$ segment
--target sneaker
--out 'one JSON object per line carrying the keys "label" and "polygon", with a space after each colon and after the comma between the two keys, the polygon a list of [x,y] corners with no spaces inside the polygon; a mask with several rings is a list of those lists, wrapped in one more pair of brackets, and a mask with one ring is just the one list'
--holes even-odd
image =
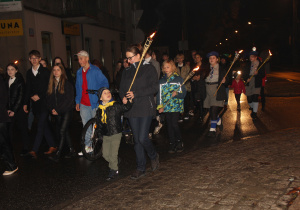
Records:
{"label": "sneaker", "polygon": [[222,119],[220,119],[220,123],[216,125],[218,126],[220,131],[223,131],[223,126]]}
{"label": "sneaker", "polygon": [[44,154],[49,155],[57,151],[57,148],[55,147],[50,147],[48,151],[46,152],[44,152]]}
{"label": "sneaker", "polygon": [[90,146],[85,146],[85,149],[86,153],[90,153],[93,152],[93,148]]}
{"label": "sneaker", "polygon": [[78,153],[78,157],[79,155],[80,157],[84,155],[83,154],[82,151]]}
{"label": "sneaker", "polygon": [[131,175],[131,179],[136,180],[144,176],[145,176],[145,172],[143,171],[137,170]]}
{"label": "sneaker", "polygon": [[170,143],[168,151],[168,153],[172,154],[176,152],[176,146],[177,145]]}
{"label": "sneaker", "polygon": [[159,161],[159,155],[157,152],[156,158],[153,160],[151,160],[151,165],[152,171],[154,171],[158,169],[160,164]]}
{"label": "sneaker", "polygon": [[182,152],[184,149],[184,145],[182,141],[178,141],[177,145],[176,146],[176,152]]}
{"label": "sneaker", "polygon": [[3,176],[6,176],[11,175],[17,171],[18,171],[18,167],[16,167],[16,169],[9,171],[5,171],[3,174]]}
{"label": "sneaker", "polygon": [[216,131],[209,131],[207,135],[207,137],[216,137]]}
{"label": "sneaker", "polygon": [[184,121],[181,119],[179,119],[178,122],[181,123]]}
{"label": "sneaker", "polygon": [[189,118],[190,117],[186,116],[185,115],[184,120],[189,120]]}
{"label": "sneaker", "polygon": [[189,113],[189,115],[193,117],[194,115],[194,114],[193,110],[190,110]]}
{"label": "sneaker", "polygon": [[113,170],[111,169],[106,180],[109,181],[115,178],[119,173],[119,171],[117,170]]}

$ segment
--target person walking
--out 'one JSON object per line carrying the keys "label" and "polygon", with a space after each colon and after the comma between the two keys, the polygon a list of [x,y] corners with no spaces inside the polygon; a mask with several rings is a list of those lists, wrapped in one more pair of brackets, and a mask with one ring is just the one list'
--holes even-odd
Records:
{"label": "person walking", "polygon": [[33,67],[29,69],[26,74],[26,90],[23,109],[28,114],[28,105],[31,103],[34,117],[38,119],[37,131],[32,151],[29,152],[32,157],[36,158],[39,148],[44,136],[49,146],[49,150],[44,154],[52,154],[57,150],[53,135],[48,121],[48,117],[49,115],[46,104],[46,95],[50,74],[49,70],[43,67],[40,63],[41,57],[40,52],[36,50],[32,50],[29,54],[29,60]]}
{"label": "person walking", "polygon": [[[210,129],[208,133],[208,137],[215,137],[216,135],[216,129],[218,125],[221,132],[223,129],[222,120],[219,116],[220,111],[221,111],[224,106],[224,102],[226,99],[226,90],[224,84],[226,80],[224,76],[225,76],[226,73],[224,69],[219,65],[218,61],[219,53],[214,51],[211,52],[207,54],[208,59],[209,57],[210,69],[208,70],[208,74],[206,74],[205,83],[206,81],[206,97],[204,103],[204,108],[205,108],[209,109],[210,117]],[[215,94],[215,93],[220,84],[221,85],[216,95]]]}
{"label": "person walking", "polygon": [[156,113],[156,109],[154,100],[154,96],[158,90],[158,77],[155,68],[150,64],[143,61],[136,76],[136,79],[132,86],[130,92],[129,89],[141,58],[141,51],[135,46],[130,46],[126,51],[126,56],[130,64],[130,67],[124,70],[122,76],[120,87],[120,98],[125,98],[133,99],[133,107],[123,115],[128,118],[132,129],[135,144],[134,148],[136,153],[137,168],[135,172],[131,175],[131,179],[138,179],[145,175],[146,167],[146,160],[145,153],[148,155],[151,161],[151,166],[153,171],[157,170],[159,166],[159,156],[155,148],[150,140],[148,135],[151,122]]}
{"label": "person walking", "polygon": [[237,104],[237,110],[239,111],[241,110],[240,105],[240,98],[242,93],[246,94],[245,85],[245,84],[241,77],[241,72],[239,71],[235,74],[235,78],[232,82],[232,83],[231,87],[233,88],[234,95],[235,93],[235,97]]}
{"label": "person walking", "polygon": [[18,169],[17,164],[16,166],[15,160],[12,149],[11,143],[9,139],[9,134],[7,128],[7,123],[10,121],[6,107],[8,102],[8,92],[4,81],[2,77],[0,75],[0,154],[5,164],[6,169],[5,170],[3,174],[5,176],[11,175],[17,171]]}
{"label": "person walking", "polygon": [[10,118],[9,128],[10,138],[12,142],[14,136],[13,133],[16,126],[21,133],[21,137],[23,144],[23,148],[20,155],[23,156],[27,155],[29,151],[29,143],[30,145],[28,130],[28,123],[27,116],[22,107],[24,99],[25,93],[25,83],[22,74],[18,72],[18,66],[13,63],[9,63],[6,68],[8,76],[9,76],[6,81],[6,84],[8,88],[8,114]]}
{"label": "person walking", "polygon": [[177,73],[175,63],[171,60],[167,60],[169,61],[164,61],[163,66],[163,71],[164,75],[159,81],[159,91],[157,95],[157,108],[159,111],[159,113],[164,113],[166,119],[167,127],[169,138],[169,146],[168,153],[182,152],[184,148],[182,137],[178,123],[180,113],[183,113],[184,109],[184,100],[186,93],[186,88],[183,84],[183,80]]}
{"label": "person walking", "polygon": [[257,119],[257,114],[259,103],[259,96],[261,92],[262,80],[265,76],[265,70],[263,67],[258,71],[257,72],[258,67],[262,64],[258,58],[258,52],[256,51],[251,51],[249,54],[249,58],[250,62],[247,63],[243,71],[243,76],[245,81],[247,82],[246,87],[246,93],[249,106],[250,106],[251,114],[252,119],[255,120]]}
{"label": "person walking", "polygon": [[[97,90],[103,87],[109,87],[108,81],[99,68],[89,63],[89,54],[85,51],[82,50],[76,54],[78,56],[78,60],[81,67],[77,70],[76,83],[75,88],[76,86],[76,95],[75,99],[76,107],[76,111],[80,111],[80,115],[82,120],[83,126],[92,118],[96,115],[96,111],[99,104],[98,98],[95,94],[91,94],[87,93],[87,89]],[[91,142],[89,138],[91,131],[86,132],[85,147],[86,152],[92,152]],[[78,155],[83,156],[83,152],[79,152]]]}
{"label": "person walking", "polygon": [[69,134],[69,128],[72,117],[74,105],[74,89],[72,85],[68,80],[65,70],[62,64],[57,64],[53,66],[49,81],[46,100],[47,100],[47,106],[50,113],[54,116],[56,123],[56,135],[59,140],[59,145],[58,150],[53,158],[52,156],[51,160],[58,161],[62,154],[65,143],[67,143],[69,150],[68,156],[75,156],[75,152]]}
{"label": "person walking", "polygon": [[108,163],[109,161],[109,166],[110,170],[107,179],[107,181],[114,179],[119,173],[119,164],[118,153],[121,139],[122,135],[122,130],[121,117],[123,113],[127,111],[132,107],[132,103],[128,101],[126,97],[122,99],[123,104],[117,102],[113,100],[110,90],[104,87],[100,89],[98,93],[100,100],[100,104],[96,114],[97,118],[97,125],[100,125],[101,129],[101,133],[103,136],[103,143],[102,145],[103,157]]}

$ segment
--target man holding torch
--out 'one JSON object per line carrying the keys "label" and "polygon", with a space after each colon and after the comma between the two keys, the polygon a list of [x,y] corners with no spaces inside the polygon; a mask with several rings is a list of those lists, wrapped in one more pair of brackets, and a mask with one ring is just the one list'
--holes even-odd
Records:
{"label": "man holding torch", "polygon": [[249,109],[252,111],[251,116],[253,120],[257,119],[257,114],[259,103],[259,99],[258,99],[260,94],[262,83],[262,78],[264,78],[265,74],[264,68],[263,70],[258,71],[258,69],[261,64],[261,63],[258,58],[258,53],[255,48],[254,50],[249,53],[249,58],[250,62],[245,66],[243,73],[244,80],[246,83],[246,92],[248,103],[250,107]]}
{"label": "man holding torch", "polygon": [[[209,57],[210,68],[206,75],[206,80],[205,78],[206,86],[206,97],[204,103],[204,108],[205,108],[209,109],[210,115],[210,122],[211,124],[209,132],[207,136],[210,137],[215,137],[216,135],[216,129],[218,124],[220,130],[223,131],[223,127],[221,119],[219,116],[220,111],[221,111],[224,106],[224,102],[227,98],[226,91],[224,84],[226,80],[225,78],[226,72],[219,64],[218,61],[219,53],[214,51],[211,52],[207,54],[208,59]],[[217,90],[219,86],[219,90],[217,92]]]}

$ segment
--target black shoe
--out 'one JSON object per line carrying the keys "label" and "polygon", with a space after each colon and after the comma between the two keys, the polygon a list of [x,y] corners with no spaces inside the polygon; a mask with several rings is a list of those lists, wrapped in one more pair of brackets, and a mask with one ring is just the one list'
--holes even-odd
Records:
{"label": "black shoe", "polygon": [[137,170],[131,175],[131,179],[135,180],[140,178],[144,176],[145,176],[145,172],[143,171]]}
{"label": "black shoe", "polygon": [[182,152],[184,149],[184,145],[182,141],[178,141],[177,145],[176,146],[176,152]]}
{"label": "black shoe", "polygon": [[240,105],[237,105],[237,111],[241,111]]}
{"label": "black shoe", "polygon": [[252,111],[253,111],[253,108],[250,107],[249,110]]}
{"label": "black shoe", "polygon": [[115,178],[119,173],[119,171],[117,170],[113,170],[111,169],[106,180],[109,181]]}
{"label": "black shoe", "polygon": [[27,149],[23,149],[20,154],[20,156],[24,157],[25,156],[29,156],[29,151]]}
{"label": "black shoe", "polygon": [[207,137],[216,137],[216,131],[209,131],[207,135]]}
{"label": "black shoe", "polygon": [[170,143],[168,151],[168,153],[172,154],[176,152],[176,146],[177,145]]}
{"label": "black shoe", "polygon": [[257,119],[257,113],[256,112],[252,112],[251,115],[252,119],[255,120]]}

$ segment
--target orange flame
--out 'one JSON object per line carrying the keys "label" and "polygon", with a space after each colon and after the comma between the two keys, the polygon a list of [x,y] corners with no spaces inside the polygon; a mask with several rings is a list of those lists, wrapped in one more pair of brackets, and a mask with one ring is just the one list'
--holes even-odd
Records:
{"label": "orange flame", "polygon": [[201,68],[198,66],[192,70],[194,71],[192,72],[195,72],[199,70]]}
{"label": "orange flame", "polygon": [[13,63],[16,64],[20,61],[17,60]]}
{"label": "orange flame", "polygon": [[238,52],[239,54],[243,52],[243,50],[241,50]]}
{"label": "orange flame", "polygon": [[269,55],[272,56],[272,54],[270,50],[269,51]]}
{"label": "orange flame", "polygon": [[152,39],[156,33],[155,31],[152,35],[150,35],[151,40]]}

